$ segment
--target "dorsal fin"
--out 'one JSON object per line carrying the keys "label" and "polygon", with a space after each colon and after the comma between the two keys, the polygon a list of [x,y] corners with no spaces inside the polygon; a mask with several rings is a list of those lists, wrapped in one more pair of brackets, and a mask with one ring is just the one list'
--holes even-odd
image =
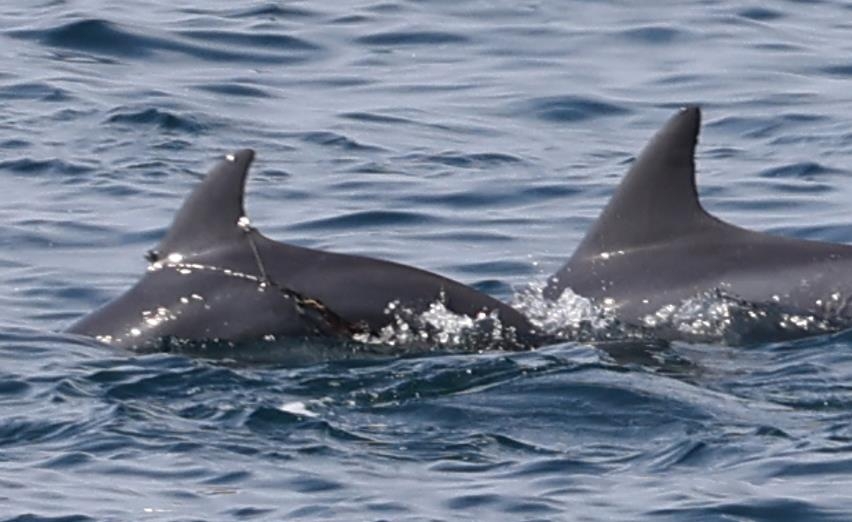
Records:
{"label": "dorsal fin", "polygon": [[178,253],[185,256],[208,249],[211,245],[240,238],[245,233],[237,224],[244,215],[244,188],[249,168],[254,158],[254,150],[245,149],[228,155],[213,168],[199,186],[191,193],[177,213],[175,218],[166,235],[155,251],[158,256],[166,256]]}
{"label": "dorsal fin", "polygon": [[620,184],[615,193],[574,254],[576,259],[591,257],[607,252],[625,250],[673,238],[690,232],[708,221],[716,221],[700,207],[696,190],[694,156],[700,124],[700,108],[691,106],[681,110],[654,136],[635,161]]}

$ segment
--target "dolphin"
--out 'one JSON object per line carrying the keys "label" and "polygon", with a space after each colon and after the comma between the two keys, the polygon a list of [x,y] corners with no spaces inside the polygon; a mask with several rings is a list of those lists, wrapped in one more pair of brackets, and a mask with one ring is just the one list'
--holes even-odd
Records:
{"label": "dolphin", "polygon": [[348,339],[359,334],[375,334],[399,320],[399,310],[414,316],[439,303],[453,314],[487,322],[491,332],[497,324],[502,347],[529,348],[538,343],[538,334],[526,317],[511,307],[468,286],[430,272],[384,260],[323,251],[272,241],[252,226],[243,209],[244,187],[255,152],[247,149],[230,154],[217,164],[184,202],[160,244],[146,255],[149,265],[146,274],[127,292],[71,325],[67,332],[88,336],[121,348],[155,347],[164,340],[244,342],[286,337],[330,337]]}
{"label": "dolphin", "polygon": [[795,317],[821,318],[847,324],[852,317],[852,246],[777,236],[741,228],[725,222],[706,212],[700,204],[696,187],[694,158],[702,113],[697,106],[687,106],[674,115],[652,139],[633,163],[612,197],[566,264],[549,279],[543,293],[545,299],[556,300],[567,288],[614,313],[616,318],[629,325],[652,326],[663,309],[703,295],[727,296],[762,309],[770,308]]}

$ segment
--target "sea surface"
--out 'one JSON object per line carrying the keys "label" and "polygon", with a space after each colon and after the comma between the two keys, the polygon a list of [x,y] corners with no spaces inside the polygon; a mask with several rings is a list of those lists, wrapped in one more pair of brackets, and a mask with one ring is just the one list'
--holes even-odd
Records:
{"label": "sea surface", "polygon": [[634,520],[843,521],[852,519],[852,332],[834,332],[792,341],[593,343],[572,339],[530,352],[435,353],[262,362],[233,357],[119,351],[60,331],[135,282],[145,270],[144,254],[164,233],[181,201],[218,159],[237,148],[254,147],[258,155],[247,190],[247,213],[264,234],[294,244],[390,259],[438,272],[508,301],[539,285],[567,259],[646,140],[683,104],[700,103],[705,115],[697,157],[700,198],[711,212],[742,226],[794,237],[852,243],[852,7],[841,1],[650,2],[561,0],[348,0],[335,2],[50,0],[0,3],[0,427],[0,521],[389,520]]}

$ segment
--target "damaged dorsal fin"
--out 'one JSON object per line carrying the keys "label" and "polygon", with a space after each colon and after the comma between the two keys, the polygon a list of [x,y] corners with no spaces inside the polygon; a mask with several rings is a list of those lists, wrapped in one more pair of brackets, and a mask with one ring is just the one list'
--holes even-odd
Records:
{"label": "damaged dorsal fin", "polygon": [[707,214],[699,204],[695,181],[695,166],[694,157],[700,124],[700,109],[694,105],[682,109],[666,123],[639,155],[618,187],[615,193],[574,254],[575,258],[593,257],[602,253],[633,249],[693,232],[714,219]]}
{"label": "damaged dorsal fin", "polygon": [[228,155],[214,167],[183,203],[165,237],[151,254],[155,257],[162,257],[171,254],[179,254],[186,256],[206,250],[217,244],[242,237],[246,231],[237,223],[246,223],[243,202],[245,184],[249,169],[254,157],[254,150],[244,149]]}

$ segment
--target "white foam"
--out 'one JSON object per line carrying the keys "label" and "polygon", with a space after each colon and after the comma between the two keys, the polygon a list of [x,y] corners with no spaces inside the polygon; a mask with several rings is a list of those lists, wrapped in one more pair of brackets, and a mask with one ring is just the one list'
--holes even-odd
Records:
{"label": "white foam", "polygon": [[279,407],[280,410],[291,414],[304,416],[306,417],[315,418],[319,416],[318,414],[307,409],[307,407],[305,403],[301,401],[296,401],[292,402],[286,403]]}

